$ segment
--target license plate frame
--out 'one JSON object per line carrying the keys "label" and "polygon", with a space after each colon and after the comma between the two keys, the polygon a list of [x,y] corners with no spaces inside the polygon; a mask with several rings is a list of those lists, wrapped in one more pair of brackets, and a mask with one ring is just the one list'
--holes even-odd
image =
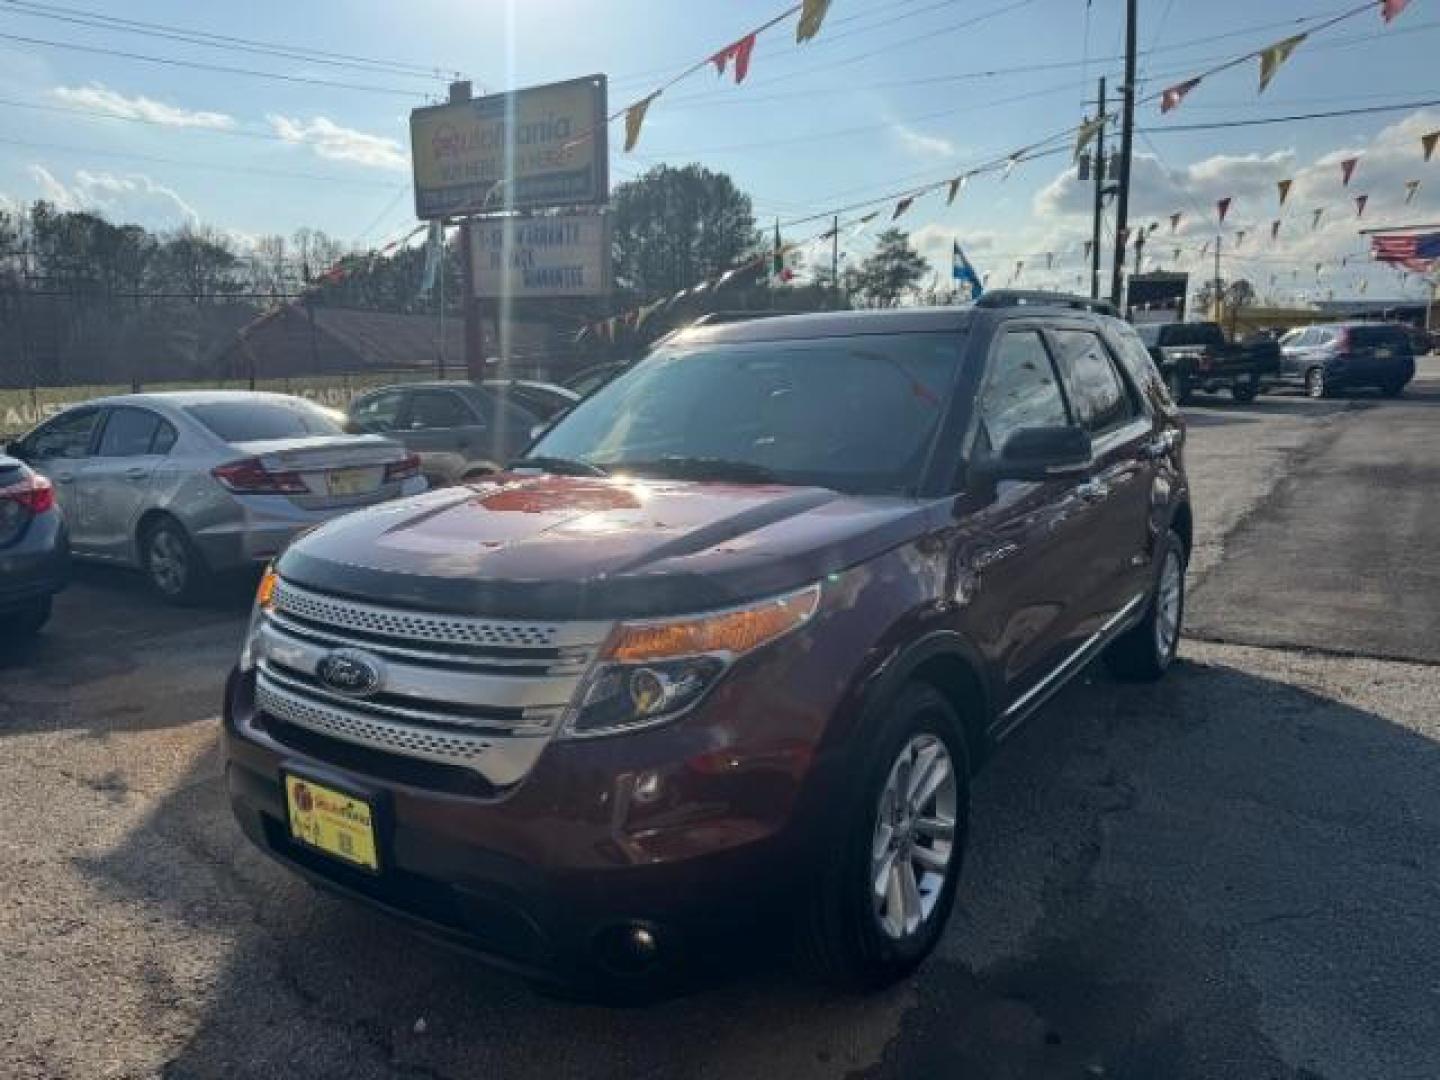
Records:
{"label": "license plate frame", "polygon": [[[281,779],[288,837],[292,842],[332,859],[339,865],[372,876],[379,876],[383,871],[378,808],[376,800],[371,796],[328,779],[321,779],[289,770],[282,770]],[[355,820],[345,820],[352,814]]]}
{"label": "license plate frame", "polygon": [[379,486],[370,482],[375,467],[369,466],[353,466],[330,470],[326,475],[327,492],[333,497],[351,497],[372,494]]}

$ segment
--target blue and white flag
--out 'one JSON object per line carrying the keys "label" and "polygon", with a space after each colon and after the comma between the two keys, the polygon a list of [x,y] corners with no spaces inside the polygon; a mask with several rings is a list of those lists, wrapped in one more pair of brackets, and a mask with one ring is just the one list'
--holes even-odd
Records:
{"label": "blue and white flag", "polygon": [[420,293],[421,297],[428,296],[435,286],[444,252],[444,228],[442,220],[435,220],[430,223]]}
{"label": "blue and white flag", "polygon": [[977,301],[983,294],[984,289],[980,278],[973,266],[964,254],[958,242],[953,243],[952,266],[952,277],[959,289],[961,300]]}

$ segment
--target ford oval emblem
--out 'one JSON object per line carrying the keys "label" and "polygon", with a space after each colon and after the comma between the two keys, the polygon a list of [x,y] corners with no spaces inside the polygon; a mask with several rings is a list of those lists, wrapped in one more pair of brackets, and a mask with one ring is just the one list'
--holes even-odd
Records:
{"label": "ford oval emblem", "polygon": [[362,697],[372,695],[380,688],[382,679],[382,668],[379,660],[359,651],[346,649],[333,651],[321,658],[316,667],[316,675],[323,685],[332,690],[349,696]]}

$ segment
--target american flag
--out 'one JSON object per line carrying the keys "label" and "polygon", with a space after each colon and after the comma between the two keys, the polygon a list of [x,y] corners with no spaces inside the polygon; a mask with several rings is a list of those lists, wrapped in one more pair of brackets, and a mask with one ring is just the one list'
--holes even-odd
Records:
{"label": "american flag", "polygon": [[1397,263],[1411,270],[1426,272],[1440,257],[1440,232],[1426,233],[1394,234],[1375,235],[1371,237],[1373,257],[1378,261]]}

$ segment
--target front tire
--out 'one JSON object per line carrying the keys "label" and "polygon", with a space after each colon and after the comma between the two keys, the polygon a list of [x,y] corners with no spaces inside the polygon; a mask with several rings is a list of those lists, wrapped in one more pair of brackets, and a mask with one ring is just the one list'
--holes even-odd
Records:
{"label": "front tire", "polygon": [[209,582],[209,573],[200,553],[178,522],[165,518],[151,526],[143,534],[141,546],[142,568],[153,591],[168,603],[185,606],[202,600]]}
{"label": "front tire", "polygon": [[968,822],[969,761],[960,721],[948,701],[929,684],[913,683],[905,687],[888,708],[873,741],[867,745],[861,775],[812,891],[800,935],[809,964],[829,982],[850,989],[876,990],[913,972],[935,948],[951,912],[963,857]]}
{"label": "front tire", "polygon": [[1381,392],[1385,397],[1396,398],[1402,396],[1407,385],[1405,381],[1394,381],[1381,386]]}
{"label": "front tire", "polygon": [[1159,554],[1159,569],[1154,590],[1144,615],[1138,623],[1109,646],[1104,655],[1107,665],[1116,677],[1128,681],[1153,681],[1162,677],[1172,664],[1177,653],[1184,618],[1186,553],[1182,538],[1171,529]]}
{"label": "front tire", "polygon": [[1231,390],[1234,400],[1239,403],[1246,404],[1253,402],[1260,392],[1260,382],[1258,377],[1253,377],[1237,380],[1232,384]]}

